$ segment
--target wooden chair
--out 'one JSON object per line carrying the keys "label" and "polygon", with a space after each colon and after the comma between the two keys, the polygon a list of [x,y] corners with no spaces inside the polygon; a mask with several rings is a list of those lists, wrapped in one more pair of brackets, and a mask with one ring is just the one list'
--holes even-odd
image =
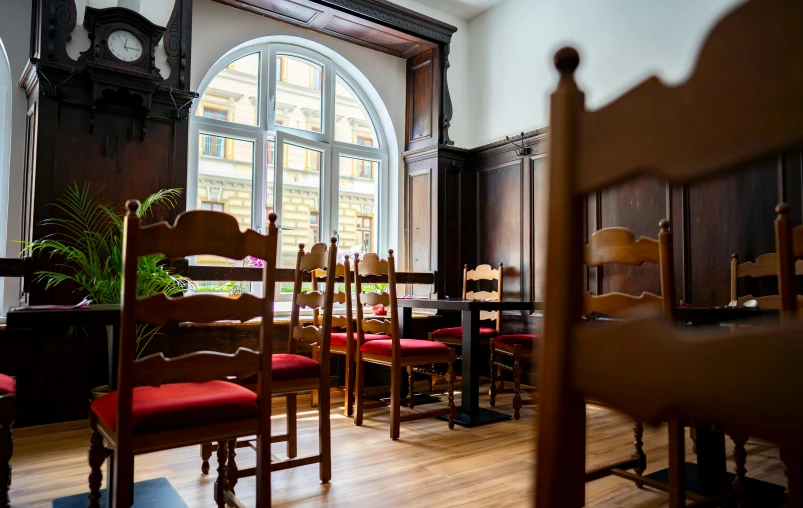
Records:
{"label": "wooden chair", "polygon": [[642,422],[669,421],[670,507],[685,506],[683,421],[691,418],[722,426],[733,437],[749,435],[781,442],[789,480],[788,506],[803,507],[803,407],[794,402],[803,398],[803,351],[803,326],[796,322],[775,328],[747,327],[734,331],[714,329],[682,329],[661,318],[643,319],[606,326],[583,326],[583,196],[649,170],[677,184],[709,177],[743,163],[803,143],[803,109],[800,26],[803,21],[803,4],[796,0],[754,0],[737,7],[713,29],[702,48],[697,66],[686,83],[669,87],[652,77],[610,104],[589,113],[585,108],[583,95],[573,78],[580,58],[573,48],[560,49],[554,59],[561,78],[551,98],[548,230],[545,312],[540,357],[536,500],[538,507],[576,507],[584,504],[585,460],[585,399],[603,401]]}
{"label": "wooden chair", "polygon": [[[333,275],[341,265],[336,263],[336,238],[332,238],[332,244],[328,251],[325,243],[315,244],[308,254],[304,252],[304,244],[299,245],[292,303],[288,353],[273,354],[273,370],[272,397],[286,396],[287,430],[285,434],[271,436],[271,443],[287,441],[287,456],[289,460],[273,465],[274,470],[292,468],[320,462],[320,479],[325,484],[331,479],[331,438],[329,392],[329,354],[314,353],[329,344],[333,318],[332,314],[333,302],[345,298],[341,292],[339,298],[335,292],[335,279]],[[297,396],[308,392],[314,393],[319,401],[319,455],[297,459]],[[228,442],[228,475],[230,487],[234,488],[240,478],[253,476],[253,470],[239,470],[235,464],[236,448],[251,447],[252,438],[239,441],[235,439]],[[305,291],[302,284],[306,273],[325,276],[327,280],[323,293],[317,287],[310,291]],[[306,308],[313,309],[314,323],[307,327],[300,323],[300,311]],[[297,354],[298,342],[307,342],[313,349],[313,359]],[[202,456],[208,472],[207,457],[220,446],[207,443],[202,446]],[[293,375],[303,371],[304,376]]]}
{"label": "wooden chair", "polygon": [[10,508],[10,501],[8,493],[11,483],[11,475],[12,469],[10,463],[13,453],[13,448],[12,429],[15,418],[16,396],[16,380],[12,377],[0,374],[0,508]]}
{"label": "wooden chair", "polygon": [[[738,305],[743,305],[746,301],[755,300],[760,308],[771,309],[781,309],[781,299],[779,295],[770,295],[755,297],[751,294],[743,296],[738,296],[738,279],[748,277],[753,278],[778,277],[778,258],[777,253],[768,253],[758,256],[754,262],[739,263],[738,255],[733,253],[731,263],[731,273],[730,300]],[[794,275],[803,275],[803,260],[797,260],[794,264]],[[780,207],[786,207],[788,216],[788,205],[782,204],[775,210],[781,215]]]}
{"label": "wooden chair", "polygon": [[803,225],[792,227],[791,208],[786,203],[781,203],[775,209],[777,216],[775,224],[777,259],[776,272],[778,276],[778,284],[779,294],[778,298],[784,319],[803,318],[803,295],[798,294],[798,290],[795,278],[803,274]]}
{"label": "wooden chair", "polygon": [[[354,415],[355,425],[362,426],[364,407],[364,361],[391,367],[390,426],[390,437],[394,440],[399,439],[401,422],[448,415],[448,427],[453,428],[456,409],[454,402],[454,375],[453,365],[455,358],[455,351],[444,344],[427,340],[400,338],[396,286],[395,260],[393,250],[389,250],[388,259],[380,259],[376,253],[366,253],[361,262],[357,253],[354,265],[356,298],[358,345],[356,363],[356,409]],[[438,364],[447,364],[448,408],[421,412],[414,410],[414,367]],[[386,275],[388,279],[387,293],[362,292],[362,278],[368,275]],[[382,304],[389,309],[389,317],[383,320],[363,318],[363,305],[375,305]],[[401,370],[406,366],[409,377],[409,397],[401,399]],[[378,340],[365,340],[366,333],[386,335],[390,338]],[[430,368],[426,368],[426,373],[431,374]],[[401,415],[403,409],[407,414]],[[401,406],[406,402],[408,407]]]}
{"label": "wooden chair", "polygon": [[[489,264],[481,264],[471,271],[468,266],[464,264],[462,298],[466,300],[501,301],[503,293],[503,264],[499,263],[498,268],[494,269]],[[497,336],[501,330],[501,311],[481,311],[480,320],[493,325],[493,327],[487,326],[480,328],[480,343],[484,345],[490,344],[491,339]],[[438,329],[428,334],[429,339],[447,344],[451,347],[462,348],[462,326]],[[497,281],[497,287],[495,291],[484,291],[479,288],[479,282],[484,280]],[[438,374],[431,376],[431,391],[434,391],[437,378],[445,376]],[[477,291],[468,291],[468,281],[474,281],[477,285]],[[461,356],[457,354],[456,359],[462,360]],[[436,367],[432,366],[433,372]]]}
{"label": "wooden chair", "polygon": [[[113,454],[113,476],[109,480],[110,505],[117,508],[133,504],[134,455],[218,440],[218,476],[215,486],[215,502],[220,508],[226,504],[240,506],[228,482],[226,442],[239,436],[257,435],[256,506],[270,506],[271,438],[271,392],[288,383],[285,379],[271,381],[276,372],[272,367],[273,309],[278,233],[275,214],[271,214],[267,236],[251,230],[242,233],[235,218],[222,212],[192,211],[180,214],[172,227],[165,222],[143,227],[138,216],[140,202],[131,200],[126,203],[127,214],[124,219],[122,305],[119,369],[117,390],[98,399],[91,405],[90,426],[93,432],[89,450],[90,507],[99,507],[103,461]],[[263,271],[263,298],[243,294],[235,300],[210,294],[174,298],[161,294],[137,299],[137,261],[139,257],[161,252],[170,258],[204,254],[236,259],[251,255],[265,260]],[[239,347],[236,353],[198,352],[169,359],[158,353],[135,361],[136,327],[141,322],[160,325],[172,320],[206,323],[222,320],[246,321],[257,317],[262,318],[259,352]],[[241,379],[258,373],[257,393],[222,379]],[[288,378],[301,377],[296,370],[286,373]]]}

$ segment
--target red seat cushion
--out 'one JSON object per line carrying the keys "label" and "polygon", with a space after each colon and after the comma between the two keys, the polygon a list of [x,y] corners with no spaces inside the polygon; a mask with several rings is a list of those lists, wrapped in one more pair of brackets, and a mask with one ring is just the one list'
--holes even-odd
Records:
{"label": "red seat cushion", "polygon": [[538,337],[537,335],[529,334],[507,334],[495,337],[492,341],[493,344],[507,346],[511,347],[518,344],[524,348],[534,348],[534,342]]}
{"label": "red seat cushion", "polygon": [[[330,345],[335,346],[346,347],[346,339],[347,333],[343,332],[336,332],[331,334],[330,339]],[[387,340],[389,336],[377,334],[364,334],[364,341],[381,340]],[[353,333],[353,340],[356,342],[358,339],[357,333]]]}
{"label": "red seat cushion", "polygon": [[316,361],[302,355],[284,353],[280,354],[274,354],[272,357],[272,381],[288,381],[296,379],[301,379],[319,377],[320,373],[320,364]]}
{"label": "red seat cushion", "polygon": [[[133,389],[133,433],[138,434],[246,419],[259,416],[259,409],[255,393],[242,386],[224,381],[211,381],[200,383],[182,383],[168,384],[157,387],[138,387]],[[91,410],[109,429],[116,430],[117,392],[115,391],[98,398],[91,406]]]}
{"label": "red seat cushion", "polygon": [[[452,327],[450,328],[446,328],[435,330],[432,334],[433,338],[462,338],[462,327]],[[498,332],[492,328],[480,327],[480,339],[488,340],[498,335]]]}
{"label": "red seat cushion", "polygon": [[0,395],[16,394],[16,380],[11,377],[6,375],[0,374]]}
{"label": "red seat cushion", "polygon": [[[433,355],[444,353],[448,354],[449,350],[448,346],[439,342],[415,339],[400,339],[401,356],[407,357]],[[392,346],[392,339],[366,341],[360,349],[361,352],[385,356],[391,356]]]}

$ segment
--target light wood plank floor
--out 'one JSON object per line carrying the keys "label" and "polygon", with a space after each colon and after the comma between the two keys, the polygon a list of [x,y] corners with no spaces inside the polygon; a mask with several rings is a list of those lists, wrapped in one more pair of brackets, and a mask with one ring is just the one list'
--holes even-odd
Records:
{"label": "light wood plank floor", "polygon": [[[400,441],[390,440],[388,409],[367,410],[364,426],[358,427],[342,415],[342,396],[333,391],[332,437],[333,441],[333,479],[327,486],[319,483],[317,466],[308,466],[273,474],[273,501],[277,506],[394,506],[482,507],[529,506],[534,468],[535,408],[524,407],[521,419],[469,429],[458,426],[450,431],[445,422],[432,419],[402,424]],[[87,447],[90,434],[85,421],[26,429],[16,431],[11,498],[13,507],[50,507],[53,499],[87,491]],[[201,475],[199,449],[195,446],[136,457],[136,481],[166,476],[190,507],[212,507],[216,463],[213,456],[211,475]],[[632,423],[625,416],[608,410],[588,406],[587,467],[629,457],[632,447]],[[603,506],[668,506],[665,494],[647,489],[639,490],[626,480],[610,477],[586,485],[586,497],[590,505]],[[747,476],[786,485],[777,448],[752,440],[748,445]],[[299,457],[317,451],[317,412],[309,409],[308,398],[299,399]],[[649,472],[666,467],[666,436],[664,428],[646,428],[644,440]],[[254,506],[254,482],[244,478],[237,487],[238,496],[249,506]],[[255,458],[249,449],[239,449],[238,464],[242,467],[254,466]],[[512,395],[498,397],[497,409],[512,414]],[[273,452],[283,458],[285,444],[275,444]],[[276,415],[274,428],[283,428],[285,417]],[[733,470],[732,447],[728,442],[728,468]],[[687,457],[695,460],[687,434]],[[488,396],[483,396],[480,404],[489,407]]]}

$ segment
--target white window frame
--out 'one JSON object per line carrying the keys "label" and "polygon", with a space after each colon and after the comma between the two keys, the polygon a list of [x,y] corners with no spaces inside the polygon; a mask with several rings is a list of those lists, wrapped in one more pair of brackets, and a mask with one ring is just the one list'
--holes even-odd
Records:
{"label": "white window frame", "polygon": [[[375,215],[376,243],[378,252],[385,252],[390,244],[389,191],[388,141],[375,110],[365,94],[339,65],[316,51],[291,43],[271,42],[247,46],[231,52],[209,70],[198,89],[201,96],[217,74],[234,61],[255,53],[260,55],[257,125],[251,126],[196,115],[200,100],[193,106],[190,119],[190,151],[187,196],[187,209],[198,209],[199,150],[200,133],[254,142],[252,206],[252,228],[263,233],[266,221],[267,191],[267,141],[274,141],[274,184],[273,209],[281,221],[281,172],[283,168],[283,152],[282,145],[284,141],[323,152],[319,239],[328,238],[337,229],[339,186],[339,156],[345,156],[379,162],[377,178],[377,211]],[[276,72],[276,58],[279,54],[309,60],[323,67],[321,82],[322,105],[320,133],[275,124]],[[341,78],[362,103],[369,116],[379,147],[369,147],[334,140],[335,126],[336,75]]]}

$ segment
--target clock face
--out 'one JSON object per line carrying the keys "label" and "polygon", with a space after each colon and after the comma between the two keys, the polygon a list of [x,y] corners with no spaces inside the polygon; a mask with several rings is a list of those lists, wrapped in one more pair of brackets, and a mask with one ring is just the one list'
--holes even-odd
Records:
{"label": "clock face", "polygon": [[126,30],[116,30],[109,35],[107,42],[107,46],[110,52],[118,59],[124,62],[133,62],[137,60],[142,56],[143,50],[143,46],[139,38],[132,33]]}

